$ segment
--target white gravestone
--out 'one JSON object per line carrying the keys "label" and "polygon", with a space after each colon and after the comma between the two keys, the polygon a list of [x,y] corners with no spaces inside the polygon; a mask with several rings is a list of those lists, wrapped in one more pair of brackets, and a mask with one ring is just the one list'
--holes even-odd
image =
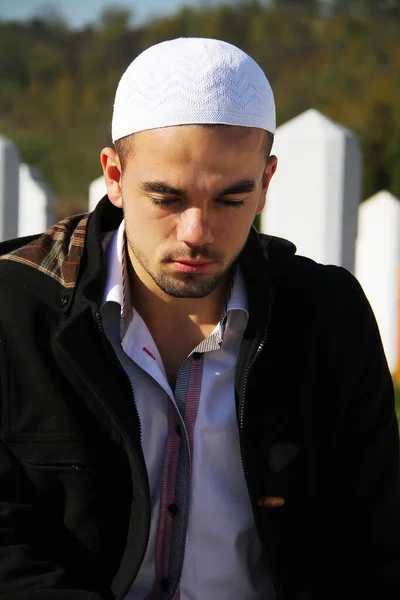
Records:
{"label": "white gravestone", "polygon": [[271,182],[266,205],[261,217],[261,228],[263,232],[290,240],[297,246],[298,253],[322,263],[341,265],[354,272],[355,246],[357,230],[357,216],[361,190],[361,154],[356,136],[349,130],[335,123],[312,108],[277,129],[272,153],[278,156],[278,168]]}
{"label": "white gravestone", "polygon": [[389,366],[392,373],[396,371],[399,359],[398,337],[399,323],[399,275],[400,241],[400,201],[387,191],[382,191],[364,202],[360,205],[356,254],[356,266],[355,273],[367,296],[377,319]]}
{"label": "white gravestone", "polygon": [[38,170],[26,164],[21,164],[19,170],[19,204],[18,235],[22,237],[34,234],[38,234],[46,230],[56,222],[56,200],[48,185],[43,181]]}
{"label": "white gravestone", "polygon": [[16,147],[11,141],[0,135],[0,241],[14,238],[18,236],[19,182],[19,155]]}
{"label": "white gravestone", "polygon": [[93,211],[98,203],[103,197],[107,192],[105,181],[103,176],[93,180],[89,187],[89,212]]}

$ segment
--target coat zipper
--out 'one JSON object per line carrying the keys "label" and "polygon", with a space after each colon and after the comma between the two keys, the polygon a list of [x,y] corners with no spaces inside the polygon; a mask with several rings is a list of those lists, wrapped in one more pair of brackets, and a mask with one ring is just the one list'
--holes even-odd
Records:
{"label": "coat zipper", "polygon": [[[245,404],[245,400],[247,388],[248,381],[250,372],[254,365],[265,344],[268,335],[271,317],[272,309],[272,291],[268,309],[267,324],[263,336],[251,361],[247,368],[244,378],[242,389],[240,402],[239,409],[239,422],[240,430],[243,431],[244,420]],[[241,439],[241,452],[243,467],[245,463],[244,458],[244,454],[243,445]],[[246,478],[247,482],[247,472],[245,472]]]}
{"label": "coat zipper", "polygon": [[[130,583],[126,590],[125,589],[124,595],[128,593],[142,565],[148,544],[150,536],[150,518],[147,529],[147,538],[143,548],[142,554],[136,571],[131,579]],[[133,386],[132,382],[130,378],[121,367],[129,383],[131,391],[133,403],[134,408],[139,426],[139,431],[140,445],[142,442],[142,430],[141,423],[135,400]],[[95,314],[95,319],[99,330],[102,336],[103,336],[107,339],[103,326],[100,311],[97,310]],[[150,505],[150,501],[148,497],[148,506],[151,511]]]}
{"label": "coat zipper", "polygon": [[[246,370],[243,382],[239,407],[239,419],[240,441],[240,446],[241,460],[247,488],[250,498],[252,499],[249,483],[248,471],[244,451],[244,442],[243,438],[244,432],[244,422],[247,387],[250,373],[267,340],[269,330],[272,311],[272,289],[268,308],[267,323],[263,336]],[[251,501],[257,533],[259,531],[258,522],[258,516],[254,506],[254,502]],[[265,556],[268,557],[263,539],[259,536],[261,546]],[[270,576],[276,590],[276,585],[275,578],[271,572],[268,572]]]}

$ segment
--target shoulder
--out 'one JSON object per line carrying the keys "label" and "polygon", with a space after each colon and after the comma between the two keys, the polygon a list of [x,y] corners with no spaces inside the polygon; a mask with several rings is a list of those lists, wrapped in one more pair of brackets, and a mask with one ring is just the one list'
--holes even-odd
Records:
{"label": "shoulder", "polygon": [[6,241],[0,244],[0,278],[2,291],[8,290],[21,296],[35,296],[40,300],[46,300],[61,288],[70,289],[74,288],[78,278],[81,261],[83,255],[87,230],[88,214],[72,216],[57,223],[40,235]]}
{"label": "shoulder", "polygon": [[334,265],[324,265],[302,256],[295,255],[282,269],[278,269],[277,273],[276,280],[279,285],[296,288],[304,294],[316,300],[323,300],[337,305],[350,300],[359,301],[365,298],[364,293],[360,284],[354,275],[346,269],[342,267]]}
{"label": "shoulder", "polygon": [[258,234],[259,241],[267,257],[273,278],[281,285],[308,289],[312,292],[323,291],[333,291],[338,288],[362,294],[362,289],[356,278],[345,268],[333,265],[325,265],[303,256],[296,254],[296,248],[294,244],[284,239],[273,236]]}
{"label": "shoulder", "polygon": [[283,305],[286,310],[293,310],[299,317],[303,313],[318,321],[320,325],[326,328],[344,327],[350,332],[358,328],[365,329],[365,325],[374,321],[372,310],[360,284],[354,275],[344,268],[336,265],[325,265],[308,258],[296,254],[294,245],[284,240],[270,236],[261,235],[260,240],[266,252],[276,296],[276,301]]}

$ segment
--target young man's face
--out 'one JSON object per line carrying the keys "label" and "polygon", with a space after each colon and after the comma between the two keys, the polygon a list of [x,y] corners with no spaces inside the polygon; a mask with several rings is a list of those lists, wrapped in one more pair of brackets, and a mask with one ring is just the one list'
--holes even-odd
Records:
{"label": "young man's face", "polygon": [[[150,130],[135,134],[133,151],[127,162],[119,185],[108,185],[109,198],[118,206],[123,206],[130,259],[138,277],[151,288],[155,284],[170,296],[185,298],[204,297],[211,293],[223,279],[244,245],[255,215],[262,210],[268,185],[276,167],[276,158],[271,156],[266,164],[265,151],[265,131],[256,128],[234,127],[207,128],[195,126],[181,126]],[[108,148],[108,160],[102,159],[107,181],[112,162],[119,166],[118,157]]]}

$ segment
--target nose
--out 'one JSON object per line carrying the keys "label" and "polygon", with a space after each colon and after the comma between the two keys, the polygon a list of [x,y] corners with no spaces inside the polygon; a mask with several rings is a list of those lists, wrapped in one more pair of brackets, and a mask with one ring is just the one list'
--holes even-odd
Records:
{"label": "nose", "polygon": [[212,243],[215,240],[212,232],[210,220],[205,209],[197,207],[191,207],[181,213],[177,231],[177,240],[181,242],[185,243],[189,246],[201,246]]}

